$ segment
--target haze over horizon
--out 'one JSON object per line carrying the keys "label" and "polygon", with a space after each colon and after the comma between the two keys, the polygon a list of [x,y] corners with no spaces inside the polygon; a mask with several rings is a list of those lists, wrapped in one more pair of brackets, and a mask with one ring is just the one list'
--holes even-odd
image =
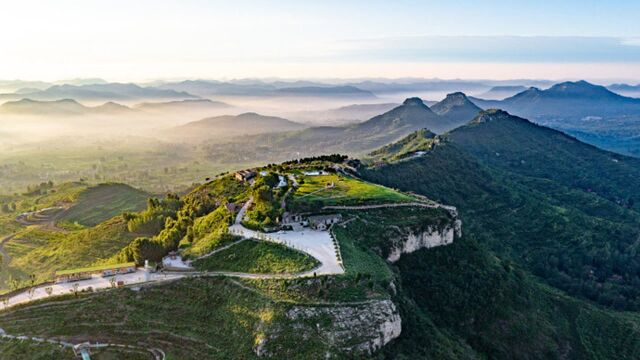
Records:
{"label": "haze over horizon", "polygon": [[141,82],[158,79],[214,79],[275,77],[284,78],[397,78],[404,77],[486,79],[540,78],[549,79],[585,79],[593,81],[640,81],[640,29],[635,14],[640,13],[640,4],[632,1],[618,1],[613,4],[594,1],[520,2],[517,8],[505,0],[490,1],[481,6],[467,0],[453,4],[443,1],[417,2],[342,2],[328,1],[313,4],[284,1],[275,4],[249,0],[238,1],[231,4],[219,1],[165,1],[160,3],[146,0],[133,2],[65,1],[52,2],[28,0],[4,3],[0,16],[0,40],[3,45],[3,55],[0,61],[0,78],[50,81],[67,78],[100,77],[110,81]]}

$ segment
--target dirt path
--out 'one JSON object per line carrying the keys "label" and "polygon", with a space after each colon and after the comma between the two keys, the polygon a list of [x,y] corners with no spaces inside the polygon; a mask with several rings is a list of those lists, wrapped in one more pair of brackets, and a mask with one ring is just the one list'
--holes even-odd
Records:
{"label": "dirt path", "polygon": [[[101,343],[98,342],[94,343],[86,343],[88,348],[99,349],[111,347],[132,351],[141,351],[150,353],[155,360],[164,360],[166,356],[163,350],[158,348],[146,348],[138,346],[112,343]],[[25,340],[29,340],[40,343],[48,343],[62,346],[63,347],[73,348],[80,344],[76,344],[55,338],[45,338],[33,336],[7,334],[1,327],[0,329],[0,339],[19,340],[23,341]]]}
{"label": "dirt path", "polygon": [[249,240],[245,238],[243,238],[239,240],[224,246],[217,248],[214,250],[206,254],[200,256],[195,259],[197,260],[202,259],[227,249],[240,243],[247,240]]}
{"label": "dirt path", "polygon": [[13,234],[0,239],[0,254],[2,257],[2,263],[5,265],[9,264],[11,260],[11,258],[8,253],[4,250],[4,244],[14,238],[16,234]]}
{"label": "dirt path", "polygon": [[378,209],[385,208],[408,207],[439,208],[444,209],[448,211],[453,215],[457,217],[457,208],[452,206],[435,203],[409,202],[405,203],[394,203],[380,204],[364,205],[350,206],[344,205],[328,206],[324,206],[323,209],[344,210],[355,210]]}

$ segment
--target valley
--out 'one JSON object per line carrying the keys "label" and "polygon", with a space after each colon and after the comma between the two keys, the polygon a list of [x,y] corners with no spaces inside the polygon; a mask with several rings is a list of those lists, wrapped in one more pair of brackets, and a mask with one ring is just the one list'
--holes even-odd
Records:
{"label": "valley", "polygon": [[[138,98],[118,115],[161,119],[162,126],[144,126],[123,136],[61,137],[5,146],[0,156],[0,257],[1,330],[0,349],[7,354],[52,354],[73,359],[72,346],[88,342],[96,359],[287,358],[413,358],[464,359],[495,358],[634,359],[640,350],[637,312],[639,308],[637,249],[640,160],[623,154],[606,151],[580,141],[596,130],[557,121],[533,114],[531,121],[501,110],[481,110],[489,103],[455,90],[438,103],[411,97],[400,102],[328,111],[339,120],[380,109],[381,114],[357,121],[319,126],[307,116],[322,116],[319,111],[297,112],[307,123],[248,111],[230,101]],[[65,104],[39,104],[52,118],[80,120],[95,115],[95,107]],[[271,89],[280,98],[338,97],[330,93],[353,90],[301,88],[299,94]],[[562,102],[591,86],[579,81],[556,87],[550,93],[569,91]],[[192,105],[199,119],[170,120]],[[107,275],[105,271],[132,263],[137,270]],[[506,106],[517,115],[529,108],[529,103]],[[492,100],[491,106],[503,107],[515,100]],[[66,282],[59,274],[71,274],[83,280]],[[519,90],[499,87],[493,93]],[[527,332],[529,340],[513,335]]]}

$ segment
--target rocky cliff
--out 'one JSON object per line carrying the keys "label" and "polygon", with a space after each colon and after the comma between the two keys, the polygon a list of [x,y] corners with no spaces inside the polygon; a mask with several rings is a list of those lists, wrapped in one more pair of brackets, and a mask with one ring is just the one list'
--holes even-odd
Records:
{"label": "rocky cliff", "polygon": [[[291,307],[285,315],[303,341],[321,338],[334,353],[348,354],[352,356],[370,355],[397,337],[401,335],[401,319],[395,304],[390,300],[377,300],[354,305],[322,306],[306,306],[296,305]],[[263,335],[254,348],[254,352],[259,356],[272,357],[275,352],[271,348],[277,341],[283,331],[281,327],[273,327],[265,330]],[[327,358],[331,357],[331,352],[327,352]]]}
{"label": "rocky cliff", "polygon": [[461,224],[460,220],[456,220],[453,224],[442,228],[430,227],[423,231],[417,232],[409,231],[404,239],[394,239],[394,244],[387,258],[388,261],[393,263],[399,260],[402,254],[406,254],[411,253],[420,249],[429,248],[445,245],[452,243],[456,236],[460,236],[461,228]]}

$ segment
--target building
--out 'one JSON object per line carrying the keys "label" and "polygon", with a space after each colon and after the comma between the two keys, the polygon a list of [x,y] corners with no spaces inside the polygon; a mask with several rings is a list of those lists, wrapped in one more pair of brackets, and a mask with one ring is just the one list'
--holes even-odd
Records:
{"label": "building", "polygon": [[308,176],[315,176],[326,175],[328,174],[324,171],[318,170],[313,170],[311,171],[303,171],[303,175]]}
{"label": "building", "polygon": [[241,170],[235,173],[235,177],[238,181],[242,181],[243,182],[248,181],[256,176],[257,174],[255,171],[247,169],[248,170]]}
{"label": "building", "polygon": [[318,230],[326,230],[333,224],[340,222],[342,219],[342,214],[329,214],[327,215],[321,215],[309,216],[308,219],[309,226],[313,229]]}
{"label": "building", "polygon": [[122,274],[132,273],[136,271],[136,265],[133,261],[128,263],[124,263],[111,265],[103,265],[91,267],[72,269],[57,271],[55,274],[55,282],[60,283],[90,279],[94,275],[99,275],[104,277]]}

